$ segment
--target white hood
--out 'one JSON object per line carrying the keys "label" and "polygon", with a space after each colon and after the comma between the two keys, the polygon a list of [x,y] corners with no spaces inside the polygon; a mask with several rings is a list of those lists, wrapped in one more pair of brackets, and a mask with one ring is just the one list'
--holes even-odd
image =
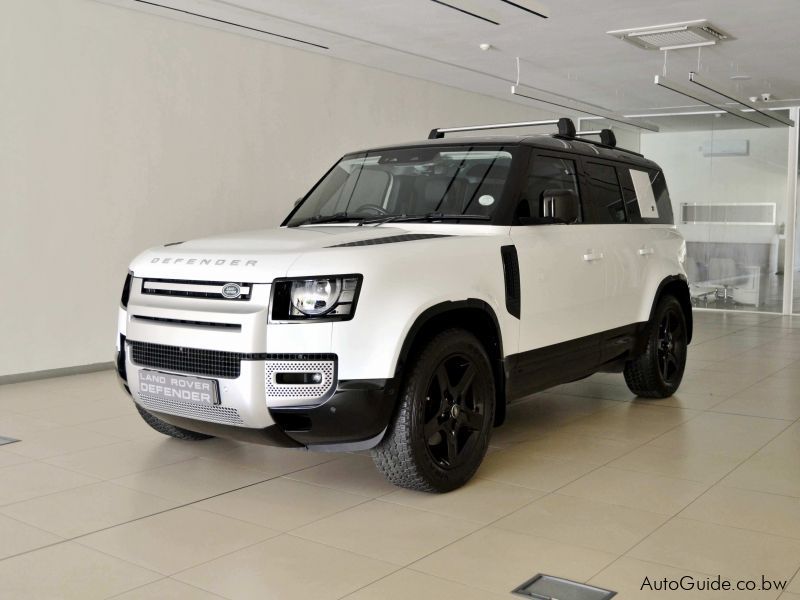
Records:
{"label": "white hood", "polygon": [[305,253],[336,245],[403,234],[406,229],[392,226],[364,227],[345,225],[270,229],[229,234],[189,241],[173,245],[154,247],[144,252],[133,260],[130,267],[135,276],[161,278],[215,281],[243,281],[251,283],[269,283],[277,277],[285,276],[293,263]]}

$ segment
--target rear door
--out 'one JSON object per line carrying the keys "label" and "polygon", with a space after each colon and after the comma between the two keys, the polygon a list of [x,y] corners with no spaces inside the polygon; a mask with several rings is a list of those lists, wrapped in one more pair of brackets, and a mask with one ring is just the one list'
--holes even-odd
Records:
{"label": "rear door", "polygon": [[[586,158],[584,165],[591,197],[589,201],[589,219],[597,230],[598,244],[604,248],[607,273],[607,292],[604,304],[598,307],[597,318],[610,338],[618,333],[623,337],[618,343],[625,345],[627,332],[617,331],[635,323],[639,301],[642,296],[642,257],[637,252],[642,238],[630,222],[617,166],[614,162]],[[608,353],[613,355],[614,339],[605,339]]]}
{"label": "rear door", "polygon": [[[605,327],[603,319],[598,318],[601,308],[606,305],[606,263],[602,228],[586,223],[585,185],[575,156],[553,152],[535,152],[531,157],[526,184],[516,210],[511,236],[516,248],[520,267],[521,303],[519,350],[521,376],[537,379],[540,389],[546,383],[554,383],[583,375],[597,364],[599,355],[599,334]],[[541,205],[544,191],[550,189],[572,189],[581,200],[582,216],[578,224],[539,224],[536,218],[542,215]]]}

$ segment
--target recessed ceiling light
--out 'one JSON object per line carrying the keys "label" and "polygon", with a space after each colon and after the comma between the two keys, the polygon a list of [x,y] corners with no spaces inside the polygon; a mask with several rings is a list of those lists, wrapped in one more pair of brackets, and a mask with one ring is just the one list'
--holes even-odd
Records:
{"label": "recessed ceiling light", "polygon": [[651,50],[667,50],[715,45],[723,41],[733,39],[728,34],[713,26],[706,19],[660,25],[609,31],[608,34],[643,48]]}

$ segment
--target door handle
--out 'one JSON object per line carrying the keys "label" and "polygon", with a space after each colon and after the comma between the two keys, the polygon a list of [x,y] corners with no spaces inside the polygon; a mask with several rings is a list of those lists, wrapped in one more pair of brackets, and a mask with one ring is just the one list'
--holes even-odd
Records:
{"label": "door handle", "polygon": [[643,247],[638,250],[638,254],[641,256],[645,256],[654,254],[654,249],[649,247]]}
{"label": "door handle", "polygon": [[601,260],[604,258],[604,254],[601,252],[596,252],[593,250],[588,250],[583,256],[583,260],[589,262]]}

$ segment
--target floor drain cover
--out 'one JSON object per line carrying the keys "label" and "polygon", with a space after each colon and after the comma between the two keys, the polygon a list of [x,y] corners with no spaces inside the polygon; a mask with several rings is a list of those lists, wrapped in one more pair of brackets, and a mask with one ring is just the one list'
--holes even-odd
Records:
{"label": "floor drain cover", "polygon": [[615,596],[616,592],[553,576],[538,573],[536,576],[516,588],[512,593],[537,600],[606,600]]}
{"label": "floor drain cover", "polygon": [[0,446],[20,441],[20,440],[12,438],[0,436]]}

